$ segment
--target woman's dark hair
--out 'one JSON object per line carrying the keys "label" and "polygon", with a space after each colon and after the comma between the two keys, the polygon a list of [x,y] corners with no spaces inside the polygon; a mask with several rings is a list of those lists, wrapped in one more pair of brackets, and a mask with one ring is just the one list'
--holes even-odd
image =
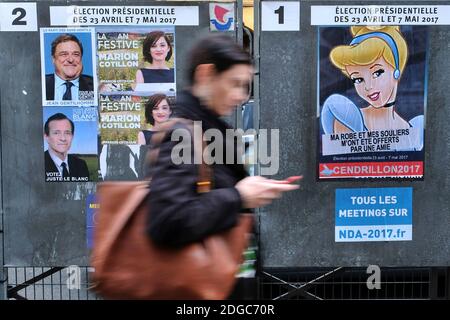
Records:
{"label": "woman's dark hair", "polygon": [[157,107],[161,102],[161,101],[166,100],[169,105],[169,106],[172,111],[172,105],[170,100],[166,95],[161,93],[157,93],[149,97],[149,98],[145,104],[145,116],[146,122],[152,125],[153,126],[155,122],[152,113],[153,109]]}
{"label": "woman's dark hair", "polygon": [[218,73],[223,72],[238,64],[252,65],[251,59],[248,53],[244,51],[244,49],[237,44],[233,38],[224,34],[211,34],[199,40],[190,51],[187,75],[188,75],[188,80],[190,84],[194,84],[194,74],[197,67],[202,64],[213,64],[215,67]]}
{"label": "woman's dark hair", "polygon": [[162,31],[151,31],[146,37],[143,43],[143,52],[144,60],[150,63],[154,62],[153,61],[150,51],[151,47],[162,37],[165,39],[169,47],[169,51],[165,59],[167,61],[169,61],[172,55],[173,48],[172,47],[170,40],[166,34]]}

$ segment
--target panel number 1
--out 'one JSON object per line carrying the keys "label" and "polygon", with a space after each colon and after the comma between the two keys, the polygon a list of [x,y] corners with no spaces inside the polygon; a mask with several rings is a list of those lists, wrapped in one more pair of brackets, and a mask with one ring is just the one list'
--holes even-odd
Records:
{"label": "panel number 1", "polygon": [[278,23],[280,24],[284,24],[284,6],[280,6],[278,9],[274,10],[274,13],[278,15]]}

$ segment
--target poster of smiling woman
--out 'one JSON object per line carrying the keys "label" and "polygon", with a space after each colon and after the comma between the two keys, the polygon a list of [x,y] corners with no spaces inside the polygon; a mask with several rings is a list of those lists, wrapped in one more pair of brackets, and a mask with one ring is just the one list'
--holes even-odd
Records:
{"label": "poster of smiling woman", "polygon": [[101,27],[96,29],[100,94],[107,96],[127,95],[140,96],[149,96],[157,92],[170,93],[174,96],[176,90],[175,61],[175,27]]}
{"label": "poster of smiling woman", "polygon": [[319,123],[319,179],[342,178],[368,178],[372,177],[422,179],[423,175],[426,92],[426,69],[427,37],[426,26],[353,26],[319,28],[319,77],[318,108],[317,112]]}
{"label": "poster of smiling woman", "polygon": [[175,30],[174,26],[158,27],[115,27],[96,28],[98,59],[100,127],[101,144],[122,144],[131,145],[139,143],[139,133],[148,126],[145,116],[145,105],[148,99],[155,94],[176,97]]}

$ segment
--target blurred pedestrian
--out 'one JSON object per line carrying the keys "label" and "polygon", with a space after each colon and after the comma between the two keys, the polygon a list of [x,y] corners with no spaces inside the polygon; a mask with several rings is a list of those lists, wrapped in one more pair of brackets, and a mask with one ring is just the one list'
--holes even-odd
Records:
{"label": "blurred pedestrian", "polygon": [[[297,185],[290,184],[286,181],[271,180],[260,176],[249,177],[243,165],[233,155],[234,163],[224,161],[231,158],[226,154],[238,155],[236,143],[228,144],[224,143],[221,152],[216,150],[215,162],[210,166],[213,172],[212,191],[204,193],[197,193],[197,185],[199,165],[194,163],[186,163],[176,164],[172,159],[174,148],[179,142],[171,139],[172,133],[178,129],[183,129],[184,124],[178,122],[166,135],[159,147],[158,160],[152,165],[151,172],[152,177],[150,202],[151,216],[148,220],[147,230],[154,242],[163,246],[178,247],[194,242],[200,241],[206,237],[229,229],[237,224],[239,214],[268,204],[281,196],[283,192],[298,189]],[[201,121],[203,131],[214,129],[222,135],[222,141],[226,141],[225,136],[226,130],[232,128],[220,117],[229,115],[247,99],[249,85],[253,76],[253,68],[250,56],[227,35],[220,34],[207,36],[199,41],[190,52],[188,68],[188,77],[189,87],[177,96],[176,117],[197,121]]]}

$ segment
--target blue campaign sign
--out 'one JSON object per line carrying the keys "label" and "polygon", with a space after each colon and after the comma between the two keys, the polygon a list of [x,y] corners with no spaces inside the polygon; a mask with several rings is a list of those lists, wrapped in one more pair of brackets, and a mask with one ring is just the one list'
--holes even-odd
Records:
{"label": "blue campaign sign", "polygon": [[368,241],[393,241],[412,240],[412,188],[359,188],[357,189],[336,189],[335,210],[335,242],[341,242]]}
{"label": "blue campaign sign", "polygon": [[86,237],[87,242],[87,246],[90,250],[91,249],[93,245],[93,234],[96,222],[96,214],[99,207],[95,194],[88,194],[86,200],[86,220],[87,230],[86,234],[87,238]]}

